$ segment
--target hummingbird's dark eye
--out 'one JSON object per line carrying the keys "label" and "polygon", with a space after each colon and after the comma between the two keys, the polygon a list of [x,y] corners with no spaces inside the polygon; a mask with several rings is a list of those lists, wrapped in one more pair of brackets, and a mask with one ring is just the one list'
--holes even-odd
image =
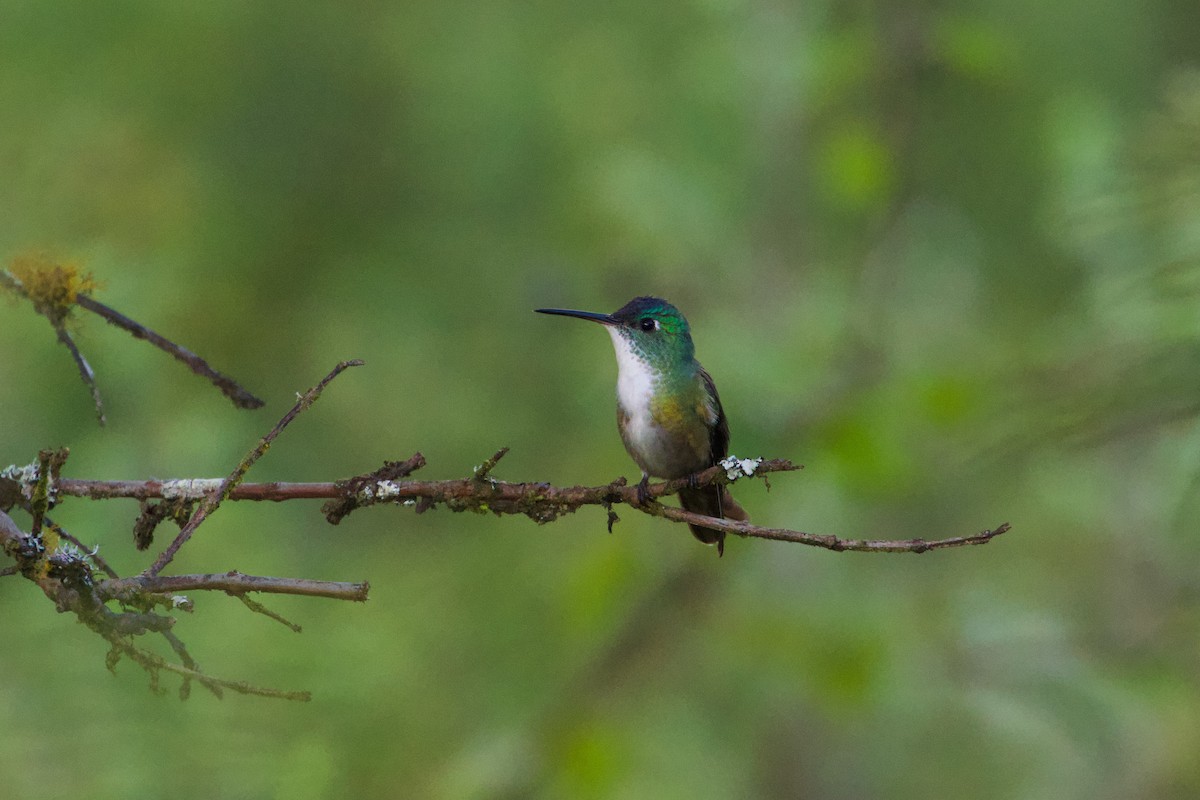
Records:
{"label": "hummingbird's dark eye", "polygon": [[659,324],[657,320],[651,317],[641,318],[639,325],[642,331],[651,332],[659,329]]}

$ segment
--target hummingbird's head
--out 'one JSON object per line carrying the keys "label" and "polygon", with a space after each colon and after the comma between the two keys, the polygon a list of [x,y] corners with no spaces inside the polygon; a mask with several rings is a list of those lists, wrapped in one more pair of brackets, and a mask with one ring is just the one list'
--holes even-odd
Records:
{"label": "hummingbird's head", "polygon": [[656,297],[637,297],[612,314],[607,314],[561,309],[536,309],[541,313],[570,316],[599,322],[607,327],[618,350],[619,360],[625,346],[638,359],[658,368],[681,363],[690,363],[694,357],[694,349],[687,320],[671,303]]}
{"label": "hummingbird's head", "polygon": [[664,300],[653,297],[637,297],[611,315],[617,333],[625,339],[649,361],[682,359],[691,361],[695,353],[687,321],[675,306]]}

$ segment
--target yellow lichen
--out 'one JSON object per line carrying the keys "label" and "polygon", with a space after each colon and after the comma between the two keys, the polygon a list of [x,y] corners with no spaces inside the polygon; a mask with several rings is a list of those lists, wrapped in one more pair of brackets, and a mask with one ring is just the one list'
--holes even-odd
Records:
{"label": "yellow lichen", "polygon": [[57,552],[61,545],[62,541],[56,528],[51,525],[44,524],[41,533],[41,537],[47,554],[52,554]]}
{"label": "yellow lichen", "polygon": [[44,253],[31,253],[15,257],[10,261],[9,271],[21,284],[22,291],[39,312],[53,320],[60,321],[66,317],[74,305],[79,294],[89,294],[96,289],[96,282],[91,272],[84,271],[75,262],[61,262]]}

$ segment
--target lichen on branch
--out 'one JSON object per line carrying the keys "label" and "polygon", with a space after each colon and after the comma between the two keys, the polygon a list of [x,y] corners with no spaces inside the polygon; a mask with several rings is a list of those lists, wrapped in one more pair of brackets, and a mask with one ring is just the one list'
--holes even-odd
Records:
{"label": "lichen on branch", "polygon": [[7,275],[0,271],[0,285],[15,295],[28,299],[37,311],[55,323],[60,323],[67,317],[75,306],[79,295],[92,293],[97,289],[97,283],[92,273],[84,270],[76,262],[59,260],[44,252],[33,252],[16,256],[10,260]]}

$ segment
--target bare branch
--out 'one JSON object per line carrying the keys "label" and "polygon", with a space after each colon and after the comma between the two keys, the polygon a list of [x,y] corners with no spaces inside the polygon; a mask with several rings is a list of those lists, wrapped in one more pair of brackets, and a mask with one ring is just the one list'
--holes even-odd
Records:
{"label": "bare branch", "polygon": [[205,378],[224,393],[238,408],[255,409],[264,406],[264,401],[256,397],[232,379],[213,369],[204,359],[86,294],[78,294],[75,301],[79,307],[99,315],[109,323],[128,332],[136,338],[143,339],[185,364],[196,374]]}
{"label": "bare branch", "polygon": [[933,550],[969,545],[985,544],[995,537],[1008,531],[1011,526],[1006,522],[993,529],[987,529],[972,535],[931,540],[920,539],[884,540],[843,539],[833,535],[808,533],[784,529],[759,527],[743,521],[715,518],[690,512],[676,507],[660,505],[650,512],[668,519],[722,530],[745,537],[751,537],[799,543],[823,548],[838,552],[850,551],[859,552],[894,553],[904,552],[921,553]]}
{"label": "bare branch", "polygon": [[236,594],[235,596],[252,612],[260,614],[281,624],[296,633],[302,633],[301,626],[288,620],[280,614],[268,608],[263,604],[250,598],[244,594]]}
{"label": "bare branch", "polygon": [[308,596],[362,602],[368,600],[369,584],[365,582],[359,583],[324,581],[305,579],[256,576],[231,571],[224,573],[183,575],[175,576],[141,576],[103,581],[97,591],[106,598],[125,598],[130,592],[147,593],[177,593],[207,590],[221,591],[235,595],[254,592]]}

